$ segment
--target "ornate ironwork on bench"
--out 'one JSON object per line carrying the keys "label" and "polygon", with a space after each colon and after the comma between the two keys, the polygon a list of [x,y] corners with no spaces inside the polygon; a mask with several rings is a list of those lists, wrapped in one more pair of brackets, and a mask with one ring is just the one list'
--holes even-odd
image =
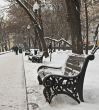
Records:
{"label": "ornate ironwork on bench", "polygon": [[[43,84],[44,88],[43,93],[47,102],[50,103],[51,103],[52,98],[56,95],[59,94],[65,94],[69,96],[79,103],[84,101],[83,96],[83,89],[84,79],[87,67],[89,60],[93,60],[94,58],[94,54],[92,54],[85,57],[83,56],[85,55],[70,55],[67,60],[65,64],[64,72],[61,70],[63,70],[62,68],[64,67],[55,68],[57,67],[41,66],[39,67],[37,73],[38,71],[38,78],[39,84]],[[57,74],[58,72],[60,74]],[[57,73],[56,72],[57,70]]]}

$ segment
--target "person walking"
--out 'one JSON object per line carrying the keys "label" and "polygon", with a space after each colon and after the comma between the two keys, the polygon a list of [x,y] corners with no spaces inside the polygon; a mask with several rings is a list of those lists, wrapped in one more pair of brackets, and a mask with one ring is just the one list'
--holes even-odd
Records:
{"label": "person walking", "polygon": [[16,55],[18,55],[18,47],[17,44],[14,48]]}

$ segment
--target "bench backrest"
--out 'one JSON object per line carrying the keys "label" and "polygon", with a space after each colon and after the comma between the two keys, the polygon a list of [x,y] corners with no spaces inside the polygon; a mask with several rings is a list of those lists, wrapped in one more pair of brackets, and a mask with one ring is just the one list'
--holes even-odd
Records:
{"label": "bench backrest", "polygon": [[94,55],[89,55],[86,57],[82,55],[73,55],[69,56],[69,57],[66,62],[65,68],[64,75],[69,76],[74,76],[80,73],[83,73],[81,74],[85,75],[86,70],[89,60],[93,60],[94,59]]}
{"label": "bench backrest", "polygon": [[82,69],[85,59],[85,57],[84,56],[72,55],[70,56],[69,57],[66,62],[65,68],[64,75],[69,76],[74,76],[78,74],[79,74]]}

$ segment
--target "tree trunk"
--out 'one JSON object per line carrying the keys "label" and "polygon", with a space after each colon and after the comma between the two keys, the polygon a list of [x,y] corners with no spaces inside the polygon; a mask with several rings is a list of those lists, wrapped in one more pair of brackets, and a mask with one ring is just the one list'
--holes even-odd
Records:
{"label": "tree trunk", "polygon": [[71,0],[65,0],[66,4],[68,17],[68,21],[70,25],[71,31],[72,46],[72,51],[73,53],[82,54],[83,52],[83,46],[81,34],[81,30],[80,17],[80,0],[73,0],[75,1]]}
{"label": "tree trunk", "polygon": [[37,44],[36,43],[37,41],[39,48],[40,51],[42,51],[42,47],[41,44],[37,31],[35,27],[34,26],[35,35],[35,39],[34,48]]}
{"label": "tree trunk", "polygon": [[88,22],[88,13],[87,6],[87,2],[88,1],[84,0],[85,4],[85,9],[86,21],[86,54],[88,54],[88,27],[89,29]]}

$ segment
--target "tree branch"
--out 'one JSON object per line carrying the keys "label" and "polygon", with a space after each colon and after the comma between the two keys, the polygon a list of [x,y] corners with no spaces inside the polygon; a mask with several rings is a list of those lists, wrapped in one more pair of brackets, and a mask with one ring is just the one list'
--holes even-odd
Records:
{"label": "tree branch", "polygon": [[32,21],[33,21],[34,27],[35,25],[37,29],[41,31],[42,28],[41,27],[37,22],[35,18],[28,8],[19,0],[16,0],[22,8],[24,8]]}

